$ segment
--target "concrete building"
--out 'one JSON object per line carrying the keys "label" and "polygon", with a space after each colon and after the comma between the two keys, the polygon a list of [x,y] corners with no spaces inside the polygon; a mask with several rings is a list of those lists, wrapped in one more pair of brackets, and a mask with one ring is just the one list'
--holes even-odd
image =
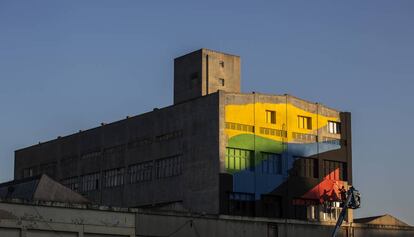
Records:
{"label": "concrete building", "polygon": [[[44,173],[83,195],[93,202],[104,205],[131,207],[146,207],[202,213],[331,221],[336,219],[340,209],[340,189],[349,187],[352,183],[352,160],[351,113],[339,111],[318,103],[311,102],[289,95],[275,95],[240,92],[240,57],[204,49],[174,59],[174,104],[170,106],[84,131],[15,151],[15,180]],[[353,217],[349,211],[349,221]]]}

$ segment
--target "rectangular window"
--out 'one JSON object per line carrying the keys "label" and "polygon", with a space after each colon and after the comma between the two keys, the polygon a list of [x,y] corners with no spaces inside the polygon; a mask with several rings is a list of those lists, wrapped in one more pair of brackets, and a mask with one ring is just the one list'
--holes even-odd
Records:
{"label": "rectangular window", "polygon": [[84,192],[95,190],[98,190],[100,185],[100,173],[91,173],[93,174],[83,175],[81,178],[81,191]]}
{"label": "rectangular window", "polygon": [[118,169],[113,169],[105,171],[104,172],[104,186],[107,187],[113,187],[120,186],[124,184],[124,168],[116,168]]}
{"label": "rectangular window", "polygon": [[228,196],[229,210],[228,209],[229,214],[233,215],[250,216],[254,216],[255,202],[254,194],[250,193],[229,192]]}
{"label": "rectangular window", "polygon": [[310,158],[300,157],[296,157],[294,164],[293,170],[293,174],[294,176],[312,178],[318,178],[319,176],[318,167],[318,163],[316,159]]}
{"label": "rectangular window", "polygon": [[78,177],[68,177],[70,178],[63,179],[61,182],[62,184],[71,189],[75,191],[78,191],[79,186]]}
{"label": "rectangular window", "polygon": [[[72,171],[76,170],[77,166],[77,156],[70,156],[62,159],[61,163],[61,167],[65,167],[64,171],[63,169],[62,171],[67,174],[73,175]],[[62,175],[65,176],[67,175]]]}
{"label": "rectangular window", "polygon": [[327,144],[336,145],[340,146],[341,144],[341,140],[337,138],[327,137],[323,136],[325,137],[322,137],[322,142]]}
{"label": "rectangular window", "polygon": [[219,78],[219,84],[220,86],[224,86],[225,84],[225,80],[223,78]]}
{"label": "rectangular window", "polygon": [[176,176],[182,174],[183,162],[182,155],[176,155],[176,156],[160,159],[155,161],[156,172],[156,176],[158,179],[161,178]]}
{"label": "rectangular window", "polygon": [[32,177],[34,175],[33,168],[27,168],[23,169],[23,178]]}
{"label": "rectangular window", "polygon": [[308,134],[302,133],[293,132],[292,135],[293,139],[300,141],[307,142],[316,142],[317,138],[317,136],[312,134]]}
{"label": "rectangular window", "polygon": [[347,181],[347,166],[345,162],[333,161],[329,160],[325,160],[323,161],[324,169],[324,176],[326,179],[335,180]]}
{"label": "rectangular window", "polygon": [[100,156],[101,155],[101,151],[99,149],[97,150],[84,153],[81,155],[81,159],[84,160],[88,159],[93,160],[94,158],[95,162]]}
{"label": "rectangular window", "polygon": [[319,202],[318,200],[308,199],[299,198],[297,199],[293,199],[292,202],[293,210],[293,214],[295,219],[313,220],[318,219],[318,210]]}
{"label": "rectangular window", "polygon": [[269,195],[261,195],[263,215],[266,217],[269,217],[278,218],[282,217],[282,198],[281,196]]}
{"label": "rectangular window", "polygon": [[190,85],[189,83],[190,88],[192,88],[196,87],[199,83],[199,79],[198,72],[195,72],[191,74],[190,77]]}
{"label": "rectangular window", "polygon": [[276,124],[276,111],[268,110],[266,110],[266,123]]}
{"label": "rectangular window", "polygon": [[53,178],[55,177],[56,171],[56,163],[51,163],[47,164],[44,164],[40,165],[40,172],[41,174],[45,174]]}
{"label": "rectangular window", "polygon": [[137,138],[133,139],[128,143],[128,147],[129,149],[136,148],[149,145],[153,143],[153,140],[151,138],[145,137],[143,138]]}
{"label": "rectangular window", "polygon": [[260,127],[260,133],[263,134],[267,135],[283,137],[287,137],[287,132],[283,130],[274,129],[268,128]]}
{"label": "rectangular window", "polygon": [[136,183],[141,182],[148,181],[152,179],[153,161],[146,161],[148,162],[144,162],[137,164],[131,165],[129,168],[130,183]]}
{"label": "rectangular window", "polygon": [[178,138],[183,136],[183,130],[177,130],[175,131],[163,134],[156,136],[156,141],[160,142],[165,141],[166,141]]}
{"label": "rectangular window", "polygon": [[261,172],[264,174],[282,174],[282,159],[280,154],[262,152],[261,155],[262,155],[261,168]]}
{"label": "rectangular window", "polygon": [[312,118],[310,117],[302,116],[298,116],[298,128],[307,129],[312,129]]}
{"label": "rectangular window", "polygon": [[225,124],[226,129],[237,130],[242,131],[249,132],[253,133],[254,131],[254,126],[242,124],[227,122]]}
{"label": "rectangular window", "polygon": [[233,148],[226,148],[226,170],[230,172],[245,170],[250,169],[248,170],[253,170],[254,166],[254,158],[253,151],[249,150]]}
{"label": "rectangular window", "polygon": [[339,122],[329,121],[328,120],[327,130],[328,128],[328,133],[335,134],[340,134],[340,127],[341,127]]}

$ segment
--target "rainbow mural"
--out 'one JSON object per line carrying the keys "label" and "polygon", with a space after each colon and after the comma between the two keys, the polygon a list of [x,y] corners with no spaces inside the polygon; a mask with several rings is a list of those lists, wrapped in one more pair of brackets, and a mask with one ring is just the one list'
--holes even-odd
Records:
{"label": "rainbow mural", "polygon": [[[340,122],[339,115],[334,117],[323,116],[319,114],[306,111],[291,104],[253,103],[255,104],[225,105],[225,117],[226,127],[225,132],[228,139],[226,153],[226,172],[232,175],[233,181],[233,192],[248,193],[254,193],[256,200],[260,200],[262,194],[277,194],[290,178],[295,163],[300,159],[304,159],[334,150],[341,149],[340,134],[328,134],[328,122]],[[330,201],[336,201],[335,196],[339,198],[339,189],[343,186],[347,187],[347,182],[339,179],[339,168],[324,173],[323,177],[319,176],[317,186],[304,187],[304,191],[299,198],[325,201],[327,197]],[[269,172],[259,172],[269,168],[269,154],[277,154],[280,159],[280,170]],[[275,111],[275,120],[269,123],[266,111]],[[303,117],[310,118],[306,127],[298,120]],[[248,158],[241,162],[232,157],[243,156]]]}

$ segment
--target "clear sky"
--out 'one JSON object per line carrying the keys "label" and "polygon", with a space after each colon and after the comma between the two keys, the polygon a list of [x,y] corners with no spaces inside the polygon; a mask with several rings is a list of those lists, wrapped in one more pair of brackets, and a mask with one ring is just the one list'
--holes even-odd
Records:
{"label": "clear sky", "polygon": [[357,217],[388,213],[414,225],[414,156],[412,151],[414,136],[414,1],[410,0],[286,1],[165,1],[70,1],[26,1],[0,0],[0,182],[13,179],[13,151],[20,148],[109,122],[172,104],[173,80],[173,58],[202,47],[240,55],[242,59],[242,92],[287,93],[345,111],[352,111],[353,135],[353,164],[354,184],[363,194],[363,207],[355,213]]}

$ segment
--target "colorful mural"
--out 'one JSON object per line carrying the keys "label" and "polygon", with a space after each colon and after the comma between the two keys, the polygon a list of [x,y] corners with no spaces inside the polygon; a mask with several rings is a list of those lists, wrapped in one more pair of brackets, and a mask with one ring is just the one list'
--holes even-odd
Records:
{"label": "colorful mural", "polygon": [[[328,117],[309,112],[289,104],[254,103],[256,104],[226,105],[225,110],[226,132],[228,140],[226,154],[226,171],[233,176],[233,192],[248,193],[254,193],[256,200],[260,200],[262,194],[277,193],[290,177],[300,159],[304,162],[313,162],[309,158],[319,154],[339,149],[341,149],[340,134],[329,134],[328,129],[328,123],[339,123],[339,112],[337,117]],[[340,168],[324,173],[325,177],[313,177],[319,180],[317,184],[309,187],[303,187],[307,190],[298,198],[326,201],[336,201],[335,196],[339,197],[340,189],[348,184],[339,178]],[[279,168],[269,168],[278,166]],[[308,174],[312,176],[312,171]]]}

